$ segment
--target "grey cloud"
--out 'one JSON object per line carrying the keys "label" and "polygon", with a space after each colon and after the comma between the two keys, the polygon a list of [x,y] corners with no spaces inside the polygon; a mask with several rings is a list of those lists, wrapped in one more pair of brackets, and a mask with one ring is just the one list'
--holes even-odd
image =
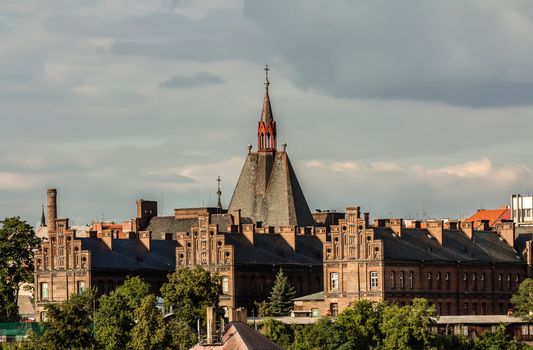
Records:
{"label": "grey cloud", "polygon": [[200,87],[212,85],[221,85],[225,83],[225,82],[221,77],[213,75],[207,72],[202,72],[192,76],[175,76],[167,80],[160,82],[159,85],[162,88],[170,89],[179,88],[183,88]]}
{"label": "grey cloud", "polygon": [[246,1],[244,14],[267,33],[294,75],[294,80],[304,88],[312,88],[331,95],[358,98],[399,99],[440,102],[471,107],[532,105],[531,93],[533,89],[533,44],[529,38],[533,18],[531,4],[514,2],[491,4],[484,2],[448,2],[432,1],[404,3],[383,1],[352,1],[336,2],[327,6],[318,1],[270,1],[266,2]]}

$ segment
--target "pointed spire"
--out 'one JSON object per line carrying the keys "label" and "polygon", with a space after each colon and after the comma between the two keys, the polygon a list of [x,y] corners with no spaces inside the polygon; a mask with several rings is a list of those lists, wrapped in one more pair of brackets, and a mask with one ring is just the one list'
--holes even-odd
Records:
{"label": "pointed spire", "polygon": [[42,211],[41,218],[39,224],[40,227],[46,227],[45,215],[44,212],[44,205],[42,205]]}
{"label": "pointed spire", "polygon": [[220,188],[220,184],[221,180],[219,175],[217,178],[218,185],[218,189],[216,193],[217,195],[217,207],[218,209],[222,209],[221,196],[222,193]]}
{"label": "pointed spire", "polygon": [[272,110],[270,101],[269,92],[269,82],[268,75],[269,69],[268,65],[265,65],[265,92],[263,106],[261,117],[261,121],[265,122],[269,122],[273,120]]}

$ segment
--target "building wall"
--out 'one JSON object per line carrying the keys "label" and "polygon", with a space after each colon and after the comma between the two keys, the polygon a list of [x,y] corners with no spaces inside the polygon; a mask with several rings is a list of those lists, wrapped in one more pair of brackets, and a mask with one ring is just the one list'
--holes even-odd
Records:
{"label": "building wall", "polygon": [[533,225],[533,196],[523,196],[519,194],[512,194],[510,200],[511,216],[516,225]]}

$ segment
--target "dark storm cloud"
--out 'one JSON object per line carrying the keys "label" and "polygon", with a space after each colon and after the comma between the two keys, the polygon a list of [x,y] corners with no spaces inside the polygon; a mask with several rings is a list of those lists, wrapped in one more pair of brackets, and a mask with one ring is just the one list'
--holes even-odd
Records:
{"label": "dark storm cloud", "polygon": [[418,1],[409,3],[384,1],[344,1],[327,4],[317,1],[246,1],[244,14],[271,36],[271,42],[278,47],[283,58],[293,71],[295,81],[304,88],[312,88],[331,95],[347,97],[433,101],[463,106],[482,107],[522,105],[533,105],[533,64],[530,58],[533,54],[533,43],[530,39],[532,24],[532,5],[524,2],[514,3]]}

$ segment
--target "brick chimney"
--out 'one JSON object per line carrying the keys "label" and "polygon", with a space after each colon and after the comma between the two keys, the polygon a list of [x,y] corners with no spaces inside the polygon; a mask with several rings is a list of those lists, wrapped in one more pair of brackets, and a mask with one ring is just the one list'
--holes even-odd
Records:
{"label": "brick chimney", "polygon": [[473,223],[471,222],[467,222],[463,221],[461,222],[460,223],[460,228],[463,233],[471,240],[473,239]]}
{"label": "brick chimney", "polygon": [[280,234],[282,237],[291,248],[295,251],[296,251],[296,227],[294,226],[281,226],[280,229]]}
{"label": "brick chimney", "polygon": [[427,229],[432,236],[442,245],[443,243],[443,221],[441,220],[430,220],[432,221],[427,221]]}
{"label": "brick chimney", "polygon": [[513,221],[511,220],[501,220],[503,221],[497,223],[496,226],[496,230],[502,239],[512,248],[514,248],[515,232],[515,226]]}
{"label": "brick chimney", "polygon": [[230,308],[229,311],[229,322],[241,322],[246,324],[247,322],[247,312],[246,308],[240,307],[238,308]]}
{"label": "brick chimney", "polygon": [[365,227],[368,227],[369,225],[369,212],[364,212],[363,215],[364,217]]}
{"label": "brick chimney", "polygon": [[106,230],[101,232],[101,239],[103,243],[107,246],[109,250],[112,250],[113,242],[113,232],[110,230]]}
{"label": "brick chimney", "polygon": [[315,230],[315,235],[321,242],[323,244],[326,242],[327,238],[327,231],[326,227],[316,227]]}
{"label": "brick chimney", "polygon": [[254,237],[255,225],[253,224],[243,224],[242,227],[242,231],[244,235],[251,244],[254,245]]}
{"label": "brick chimney", "polygon": [[150,251],[151,245],[151,231],[142,231],[140,232],[139,233],[139,240],[148,251]]}
{"label": "brick chimney", "polygon": [[480,231],[488,231],[490,229],[489,224],[489,220],[479,220],[477,230]]}
{"label": "brick chimney", "polygon": [[48,189],[47,192],[47,205],[48,223],[47,227],[48,229],[48,233],[55,233],[56,231],[57,208],[57,190],[55,189]]}
{"label": "brick chimney", "polygon": [[399,218],[390,218],[389,221],[388,225],[391,230],[397,235],[400,237],[402,237],[402,233],[403,219]]}
{"label": "brick chimney", "polygon": [[237,209],[233,210],[233,224],[239,226],[241,225],[241,209]]}
{"label": "brick chimney", "polygon": [[207,335],[206,340],[207,344],[214,344],[216,341],[216,328],[217,330],[216,323],[216,315],[215,310],[212,306],[208,306],[207,309]]}

